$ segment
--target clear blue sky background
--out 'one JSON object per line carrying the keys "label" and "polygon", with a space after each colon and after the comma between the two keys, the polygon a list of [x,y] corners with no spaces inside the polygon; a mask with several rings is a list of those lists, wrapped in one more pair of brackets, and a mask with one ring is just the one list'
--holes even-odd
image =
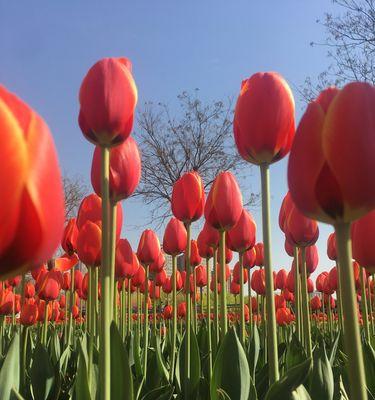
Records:
{"label": "clear blue sky background", "polygon": [[[89,183],[89,176],[93,146],[84,139],[77,124],[79,85],[88,68],[100,58],[110,56],[127,56],[133,61],[133,71],[139,91],[139,105],[149,100],[168,102],[173,106],[177,93],[198,88],[203,99],[221,99],[238,93],[241,80],[258,71],[274,70],[282,74],[294,89],[302,84],[306,76],[315,76],[327,66],[326,49],[322,47],[310,47],[310,41],[323,41],[325,34],[323,27],[316,22],[325,12],[335,10],[330,1],[324,0],[271,0],[267,1],[241,0],[198,0],[180,1],[174,0],[92,1],[58,1],[0,0],[0,82],[32,105],[48,122],[54,137],[62,169],[65,173],[82,175]],[[280,204],[287,189],[285,159],[272,167],[273,264],[275,269],[290,267],[291,261],[284,252],[284,238],[278,227],[277,221]],[[141,224],[148,210],[140,201],[131,200],[124,203],[125,220],[123,233],[136,248],[140,231],[131,227]],[[331,227],[321,226],[321,233],[318,243],[321,258],[319,270],[326,269],[333,264],[326,258],[326,240]],[[250,166],[248,186],[259,191],[259,172],[254,168],[250,175]],[[258,225],[258,240],[261,240],[261,222],[260,209],[253,209],[253,213]],[[303,105],[295,89],[298,121]]]}

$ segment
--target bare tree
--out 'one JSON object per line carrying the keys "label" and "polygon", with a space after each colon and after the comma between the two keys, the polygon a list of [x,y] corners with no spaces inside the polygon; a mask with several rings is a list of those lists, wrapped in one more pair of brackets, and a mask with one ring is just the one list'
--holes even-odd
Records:
{"label": "bare tree", "polygon": [[[185,92],[178,96],[180,111],[172,114],[171,108],[164,104],[147,102],[138,117],[138,125],[140,129],[138,137],[142,154],[142,176],[141,183],[135,195],[141,197],[146,204],[151,205],[151,221],[159,227],[171,213],[170,206],[172,188],[177,179],[186,172],[192,170],[199,172],[206,188],[210,186],[217,174],[222,171],[230,170],[240,178],[240,168],[244,163],[237,153],[233,140],[232,126],[233,108],[232,100],[223,101],[203,102],[198,97],[198,89],[192,94]],[[251,202],[256,199],[256,195],[252,193],[249,197]]]}
{"label": "bare tree", "polygon": [[65,174],[62,179],[63,181],[63,186],[65,198],[65,204],[66,220],[75,217],[79,206],[84,196],[87,194],[88,190],[86,185],[81,177],[77,175],[75,176],[69,176]]}
{"label": "bare tree", "polygon": [[358,80],[375,84],[375,0],[332,0],[338,7],[338,12],[336,16],[331,13],[326,13],[323,21],[318,20],[317,22],[322,24],[327,32],[327,37],[324,43],[310,43],[313,45],[322,45],[327,47],[328,51],[327,55],[331,62],[328,68],[320,73],[317,79],[307,78],[304,85],[301,89],[301,93],[303,98],[308,101],[315,97],[324,88],[332,84],[339,86],[347,82]]}

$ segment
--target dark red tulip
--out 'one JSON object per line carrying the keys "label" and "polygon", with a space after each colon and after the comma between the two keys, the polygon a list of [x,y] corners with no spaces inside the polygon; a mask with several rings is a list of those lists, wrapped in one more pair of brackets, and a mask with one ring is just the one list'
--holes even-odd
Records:
{"label": "dark red tulip", "polygon": [[163,318],[166,320],[168,320],[172,319],[173,313],[173,309],[171,305],[167,305],[164,307],[163,314]]}
{"label": "dark red tulip", "polygon": [[130,134],[132,130],[135,108],[137,101],[137,89],[131,73],[131,64],[129,60],[125,58],[104,58],[96,63],[92,66],[83,80],[79,94],[80,109],[78,121],[83,134],[90,142],[102,146],[109,146],[118,144],[124,141]]}
{"label": "dark red tulip", "polygon": [[372,273],[375,272],[375,241],[374,237],[375,233],[375,211],[372,211],[363,217],[353,223],[352,230],[352,236],[353,256],[358,263],[368,271]]}
{"label": "dark red tulip", "polygon": [[187,223],[198,220],[203,214],[205,199],[204,187],[200,176],[195,170],[184,174],[177,180],[173,186],[171,205],[174,216],[181,221]]}
{"label": "dark red tulip", "polygon": [[158,286],[163,286],[166,280],[167,280],[167,276],[165,271],[163,268],[160,272],[156,273],[155,278],[155,285]]}
{"label": "dark red tulip", "polygon": [[315,295],[310,301],[311,309],[314,311],[320,310],[322,306],[321,300],[319,296]]}
{"label": "dark red tulip", "polygon": [[308,293],[313,293],[314,291],[314,284],[311,278],[307,278],[307,289]]}
{"label": "dark red tulip", "polygon": [[234,227],[240,218],[243,209],[242,202],[242,196],[239,187],[235,178],[230,172],[221,172],[215,179],[210,190],[205,207],[205,217],[207,222],[216,229],[220,230],[227,231]]}
{"label": "dark red tulip", "polygon": [[160,250],[158,258],[152,263],[150,265],[150,271],[153,272],[157,273],[163,270],[166,261],[165,258],[164,253],[161,251]]}
{"label": "dark red tulip", "polygon": [[[141,161],[137,143],[132,137],[128,137],[124,142],[110,150],[109,183],[110,198],[113,202],[117,202],[126,199],[132,195],[139,184],[141,173]],[[96,147],[94,152],[91,171],[91,180],[92,186],[96,194],[101,197],[101,151],[100,147]]]}
{"label": "dark red tulip", "polygon": [[256,243],[254,248],[256,253],[255,264],[257,266],[263,266],[264,264],[264,244],[260,242],[258,243]]}
{"label": "dark red tulip", "polygon": [[285,269],[280,269],[277,273],[275,282],[276,288],[282,290],[285,288],[287,280],[288,273],[287,272]]}
{"label": "dark red tulip", "polygon": [[[221,267],[219,263],[216,266],[216,272],[217,280],[220,284],[221,282],[221,275],[220,270],[221,272]],[[225,267],[225,280],[227,281],[230,277],[230,268],[228,264],[226,264]]]}
{"label": "dark red tulip", "polygon": [[284,296],[283,295],[279,295],[275,294],[274,301],[275,299],[275,307],[276,309],[281,308],[285,308],[286,306],[286,301]]}
{"label": "dark red tulip", "polygon": [[283,200],[279,213],[279,226],[281,230],[285,233],[285,224],[288,218],[289,214],[290,211],[293,205],[294,204],[289,191],[288,191]]}
{"label": "dark red tulip", "polygon": [[21,310],[20,319],[20,323],[25,326],[30,326],[35,324],[38,320],[38,305],[32,300],[24,303]]}
{"label": "dark red tulip", "polygon": [[337,260],[336,240],[335,234],[334,232],[330,234],[327,241],[327,254],[328,258],[335,261],[336,260]]}
{"label": "dark red tulip", "polygon": [[238,295],[240,292],[240,285],[233,280],[230,284],[230,293],[234,295]]}
{"label": "dark red tulip", "polygon": [[285,239],[284,248],[287,254],[291,257],[295,256],[294,255],[294,250],[293,246],[287,239],[286,237]]}
{"label": "dark red tulip", "polygon": [[177,313],[178,317],[181,318],[185,318],[186,312],[186,303],[184,302],[182,302],[178,304]]}
{"label": "dark red tulip", "polygon": [[338,287],[338,276],[337,267],[333,267],[329,272],[329,273],[327,278],[329,282],[329,286],[334,290],[336,291]]}
{"label": "dark red tulip", "polygon": [[63,280],[62,289],[66,291],[70,289],[71,285],[71,276],[70,272],[65,272],[63,275]]}
{"label": "dark red tulip", "polygon": [[34,268],[52,257],[61,240],[64,222],[64,199],[60,169],[52,136],[46,123],[33,109],[16,96],[0,85],[0,127],[2,143],[2,175],[0,179],[1,195],[0,219],[1,223],[0,236],[0,276],[14,275]]}
{"label": "dark red tulip", "polygon": [[[88,220],[95,223],[101,227],[102,213],[102,205],[101,198],[94,193],[92,193],[83,199],[78,210],[77,218],[76,223],[79,231]],[[116,208],[117,212],[116,217],[116,234],[117,240],[120,236],[122,227],[123,215],[121,203],[117,203]]]}
{"label": "dark red tulip", "polygon": [[373,111],[375,107],[375,90],[373,86],[367,83],[353,82],[348,84],[341,90],[330,88],[322,92],[316,100],[310,103],[300,122],[290,156],[288,168],[288,181],[292,197],[297,206],[305,215],[318,220],[330,223],[337,221],[351,222],[375,208],[375,188],[372,177],[369,171],[375,170],[375,160],[372,150],[375,146],[375,137],[374,133],[375,117]]}
{"label": "dark red tulip", "polygon": [[[240,284],[240,269],[239,262],[237,262],[234,267],[233,270],[233,281],[237,283],[238,284]],[[248,272],[246,268],[242,268],[243,278],[243,283],[247,283],[248,279]]]}
{"label": "dark red tulip", "polygon": [[137,257],[133,251],[130,244],[127,239],[120,239],[117,243],[116,249],[115,264],[115,275],[116,279],[125,278],[131,278],[137,271],[139,267],[139,262]]}
{"label": "dark red tulip", "polygon": [[206,269],[204,266],[200,265],[195,268],[196,282],[196,286],[201,288],[206,286],[207,284],[207,276]]}
{"label": "dark red tulip", "polygon": [[247,250],[255,245],[256,231],[256,225],[254,220],[251,214],[247,210],[243,209],[240,217],[236,225],[226,233],[227,247],[233,251],[243,253]]}
{"label": "dark red tulip", "polygon": [[264,269],[257,269],[259,270],[254,270],[250,280],[251,287],[256,293],[260,295],[264,295],[265,293],[265,276]]}
{"label": "dark red tulip", "polygon": [[34,280],[37,281],[38,277],[41,273],[43,273],[48,270],[47,269],[45,264],[43,264],[38,267],[31,270],[31,274]]}
{"label": "dark red tulip", "polygon": [[172,279],[169,277],[167,277],[164,282],[162,286],[162,288],[163,292],[167,294],[171,293],[173,288],[172,283]]}
{"label": "dark red tulip", "polygon": [[294,101],[292,93],[286,81],[278,74],[274,72],[260,72],[253,75],[248,79],[242,82],[241,91],[237,101],[233,125],[235,141],[240,154],[246,161],[259,165],[265,163],[269,164],[277,161],[284,157],[290,150],[295,131],[294,110]]}
{"label": "dark red tulip", "polygon": [[88,220],[82,227],[79,231],[77,242],[77,254],[79,258],[85,265],[90,266],[98,266],[101,264],[102,242],[102,232],[100,227],[95,223]]}
{"label": "dark red tulip", "polygon": [[289,214],[284,224],[285,234],[287,239],[292,245],[300,247],[306,247],[315,244],[319,236],[319,229],[316,221],[306,217],[293,205],[289,211]]}
{"label": "dark red tulip", "polygon": [[21,280],[21,276],[16,276],[12,278],[10,278],[7,280],[8,284],[8,286],[12,286],[14,288],[18,286],[20,284]]}
{"label": "dark red tulip", "polygon": [[256,248],[254,247],[244,252],[243,257],[243,267],[246,268],[252,268],[255,266],[256,258]]}
{"label": "dark red tulip", "polygon": [[142,234],[138,246],[137,255],[140,262],[145,265],[148,265],[156,262],[160,254],[160,245],[159,240],[155,232],[147,228]]}
{"label": "dark red tulip", "polygon": [[[225,249],[225,263],[228,264],[232,261],[233,257],[233,252],[227,246]],[[218,261],[220,264],[221,260],[221,255],[219,251],[218,257]]]}
{"label": "dark red tulip", "polygon": [[8,289],[3,289],[0,293],[0,315],[7,315],[11,314],[13,310],[13,306],[15,298],[14,292],[10,288]]}
{"label": "dark red tulip", "polygon": [[67,254],[71,255],[76,251],[77,245],[78,229],[76,223],[76,218],[71,218],[66,225],[64,230],[63,237],[61,243],[61,245],[63,249]]}
{"label": "dark red tulip", "polygon": [[33,298],[35,294],[35,288],[34,284],[30,281],[29,281],[25,284],[24,293],[25,298]]}
{"label": "dark red tulip", "polygon": [[76,269],[74,275],[74,288],[76,292],[78,292],[80,291],[82,287],[83,275],[81,271],[81,270]]}
{"label": "dark red tulip", "polygon": [[207,245],[212,248],[217,249],[219,245],[219,232],[209,224],[205,221],[202,231],[204,231],[204,235],[206,239]]}
{"label": "dark red tulip", "polygon": [[43,276],[41,284],[39,285],[39,289],[38,296],[42,299],[48,301],[56,300],[58,298],[63,282],[63,277],[61,272],[54,270],[49,271]]}
{"label": "dark red tulip", "polygon": [[194,267],[200,264],[202,260],[201,256],[200,256],[198,248],[197,241],[193,240],[191,240],[191,250],[190,261],[190,265]]}
{"label": "dark red tulip", "polygon": [[185,251],[187,243],[187,233],[184,225],[178,218],[172,217],[168,223],[165,230],[163,240],[163,251],[167,254],[173,256],[180,254]]}

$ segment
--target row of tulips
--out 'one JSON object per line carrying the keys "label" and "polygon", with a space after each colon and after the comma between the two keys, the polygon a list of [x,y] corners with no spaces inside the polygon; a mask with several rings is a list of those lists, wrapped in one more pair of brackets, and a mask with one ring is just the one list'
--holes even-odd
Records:
{"label": "row of tulips", "polygon": [[[243,81],[235,109],[233,124],[235,142],[241,158],[260,167],[262,200],[262,241],[256,244],[256,225],[251,214],[243,206],[242,195],[235,177],[229,172],[218,173],[206,198],[204,182],[196,171],[186,172],[176,181],[170,196],[172,216],[165,229],[161,247],[156,233],[148,228],[141,234],[136,253],[121,233],[123,222],[122,202],[134,193],[141,176],[141,158],[132,131],[138,94],[129,59],[108,57],[96,63],[84,77],[79,93],[79,125],[84,136],[95,146],[90,177],[94,193],[83,199],[76,217],[63,226],[64,215],[61,179],[54,145],[47,125],[36,112],[5,88],[0,88],[0,120],[6,173],[0,176],[1,200],[0,260],[2,283],[0,292],[1,322],[0,333],[1,353],[0,386],[1,398],[48,399],[157,399],[184,398],[277,399],[284,398],[365,399],[375,397],[374,290],[375,187],[371,173],[375,168],[375,88],[367,83],[353,82],[340,89],[329,87],[310,103],[295,130],[293,94],[285,80],[276,73],[258,73]],[[273,272],[270,207],[270,165],[289,154],[287,192],[279,212],[279,227],[285,235],[285,252],[294,259],[290,271]],[[310,277],[318,265],[317,241],[319,234],[318,220],[333,225],[335,233],[328,239],[328,255],[337,265],[317,277],[316,288],[320,295],[310,295],[315,287]],[[206,220],[195,241],[191,235],[202,216]],[[172,259],[172,275],[165,273],[166,254]],[[232,273],[228,265],[234,253],[239,253]],[[52,257],[59,243],[65,252],[61,257]],[[184,271],[177,270],[177,259],[183,255]],[[85,276],[77,268],[78,262],[87,266]],[[227,303],[232,293],[237,301]],[[34,281],[25,278],[30,270]]]}

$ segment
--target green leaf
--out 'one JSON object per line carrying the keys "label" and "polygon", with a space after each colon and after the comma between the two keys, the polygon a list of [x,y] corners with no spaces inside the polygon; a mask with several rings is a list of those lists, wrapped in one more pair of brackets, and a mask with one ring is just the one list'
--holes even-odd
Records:
{"label": "green leaf", "polygon": [[309,374],[311,370],[312,366],[312,360],[308,359],[302,363],[292,368],[278,381],[273,384],[269,389],[266,395],[265,400],[282,400],[293,399],[293,393],[305,380]]}
{"label": "green leaf", "polygon": [[176,376],[177,382],[182,392],[184,392],[185,384],[188,390],[188,398],[195,398],[199,386],[201,371],[201,367],[200,354],[197,339],[195,334],[191,327],[190,328],[191,332],[190,337],[190,378],[191,379],[187,380],[187,375],[185,371],[185,353],[186,331],[183,337],[180,347],[178,355],[178,360],[176,366]]}
{"label": "green leaf", "polygon": [[158,370],[160,374],[164,379],[167,383],[169,377],[167,368],[166,368],[162,353],[161,352],[160,339],[159,335],[156,335],[155,340],[156,356],[158,368]]}
{"label": "green leaf", "polygon": [[49,345],[49,353],[50,353],[53,365],[56,365],[60,359],[61,353],[60,341],[58,335],[58,333],[55,329],[52,334],[51,339]]}
{"label": "green leaf", "polygon": [[306,354],[304,348],[295,335],[294,334],[287,350],[286,357],[286,362],[287,370],[288,370],[293,367],[300,364],[307,359]]}
{"label": "green leaf", "polygon": [[170,385],[166,385],[159,388],[157,388],[149,392],[144,396],[143,395],[142,400],[168,400],[172,399],[173,394],[174,390],[173,389]]}
{"label": "green leaf", "polygon": [[50,394],[53,388],[55,377],[54,369],[52,364],[46,347],[39,342],[34,349],[33,360],[30,371],[30,375],[33,394],[35,400],[46,400]]}
{"label": "green leaf", "polygon": [[82,341],[79,341],[78,347],[79,349],[79,354],[77,368],[77,372],[75,384],[74,388],[76,400],[91,400],[90,387],[89,389],[88,375],[87,358],[84,351],[85,345],[82,344]]}
{"label": "green leaf", "polygon": [[219,398],[219,389],[223,390],[231,399],[242,400],[248,400],[250,391],[250,372],[247,360],[246,355],[233,327],[226,334],[217,354],[214,364],[210,390],[212,400],[215,400]]}
{"label": "green leaf", "polygon": [[310,388],[309,392],[313,400],[321,400],[319,399],[331,400],[333,399],[334,391],[334,379],[331,365],[328,359],[325,348],[324,344],[323,342],[321,346],[316,348],[313,355],[313,368],[311,376],[310,384]]}
{"label": "green leaf", "polygon": [[249,343],[248,353],[248,357],[250,373],[252,377],[253,380],[255,380],[255,376],[256,368],[259,356],[260,348],[260,343],[259,332],[257,327],[254,323],[253,330],[253,331],[251,339]]}
{"label": "green leaf", "polygon": [[112,321],[110,330],[111,336],[111,398],[115,399],[132,400],[134,399],[133,386],[133,382],[131,370],[129,363],[128,355],[117,327],[114,321]]}
{"label": "green leaf", "polygon": [[137,328],[135,332],[135,335],[133,347],[133,353],[135,368],[136,376],[139,380],[144,378],[143,377],[143,370],[141,357],[140,340],[140,336],[138,328]]}
{"label": "green leaf", "polygon": [[363,350],[363,354],[365,370],[367,387],[373,396],[375,396],[375,352],[372,346],[366,341],[365,340]]}
{"label": "green leaf", "polygon": [[340,338],[340,331],[337,335],[335,340],[332,346],[329,359],[330,361],[331,367],[333,367],[335,359],[336,359],[336,355]]}
{"label": "green leaf", "polygon": [[18,392],[19,388],[19,377],[20,373],[19,366],[20,368],[19,351],[19,335],[20,334],[16,333],[11,343],[0,371],[0,400],[8,400],[12,398],[12,388],[15,388]]}

